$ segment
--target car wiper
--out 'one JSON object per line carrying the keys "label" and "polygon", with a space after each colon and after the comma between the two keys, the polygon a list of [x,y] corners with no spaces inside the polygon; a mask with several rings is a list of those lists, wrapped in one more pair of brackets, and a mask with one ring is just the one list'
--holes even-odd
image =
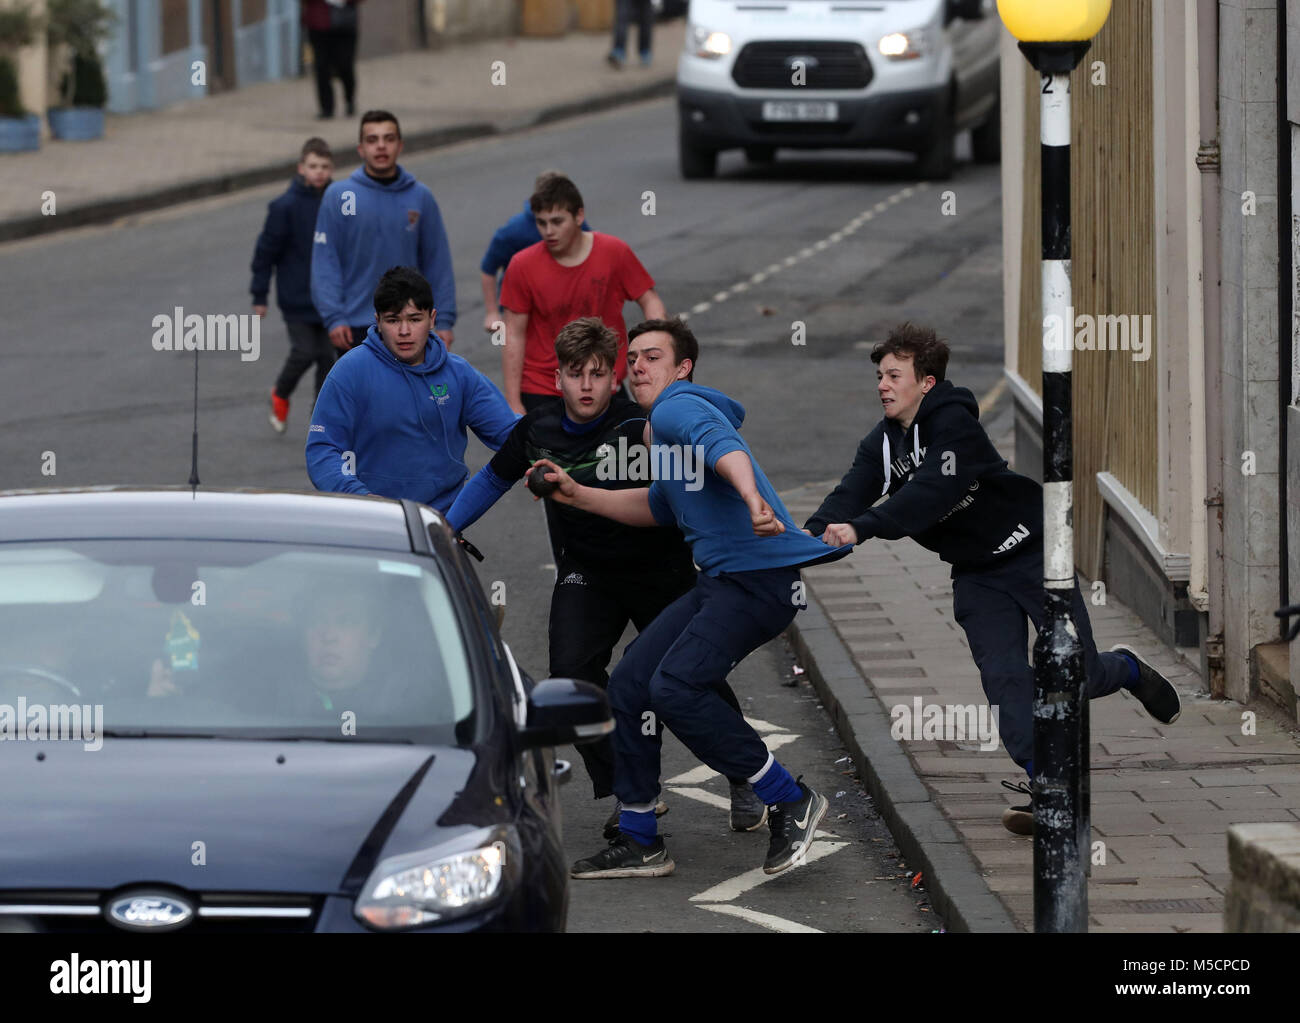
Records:
{"label": "car wiper", "polygon": [[243,738],[259,741],[298,742],[322,742],[355,744],[360,743],[383,743],[412,745],[415,741],[408,738],[363,738],[355,736],[343,736],[339,735],[325,736],[295,735],[278,735],[274,736],[247,736]]}
{"label": "car wiper", "polygon": [[215,733],[206,733],[186,731],[167,731],[117,728],[104,730],[102,734],[106,737],[121,738],[193,738],[212,739],[229,738]]}

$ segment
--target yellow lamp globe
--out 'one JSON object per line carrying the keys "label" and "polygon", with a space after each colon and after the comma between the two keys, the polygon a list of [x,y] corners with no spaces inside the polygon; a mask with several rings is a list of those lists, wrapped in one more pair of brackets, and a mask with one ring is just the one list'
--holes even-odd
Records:
{"label": "yellow lamp globe", "polygon": [[1111,8],[1111,0],[998,0],[997,5],[1000,17],[1013,36],[1021,42],[1035,43],[1080,42],[1092,39],[1104,25]]}

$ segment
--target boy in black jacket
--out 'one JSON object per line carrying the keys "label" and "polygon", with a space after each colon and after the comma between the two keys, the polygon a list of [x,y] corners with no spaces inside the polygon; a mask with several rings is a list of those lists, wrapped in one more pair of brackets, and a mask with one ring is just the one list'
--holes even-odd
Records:
{"label": "boy in black jacket", "polygon": [[272,269],[277,275],[277,298],[290,339],[291,349],[271,393],[270,425],[278,434],[286,431],[290,396],[305,371],[315,363],[315,391],[317,395],[337,355],[310,297],[310,266],[316,218],[325,187],[329,184],[333,168],[331,149],[323,139],[314,136],[303,144],[296,176],[285,193],[270,203],[263,228],[257,240],[251,268],[253,276],[250,288],[254,313],[264,318]]}
{"label": "boy in black jacket", "polygon": [[[519,419],[493,459],[468,482],[446,515],[454,530],[466,530],[520,479],[539,458],[550,459],[582,484],[615,490],[650,486],[644,439],[647,412],[617,389],[614,374],[620,337],[597,317],[587,317],[568,322],[555,340],[558,367],[554,375],[562,400],[543,403]],[[611,655],[630,620],[640,632],[674,601],[693,590],[697,578],[691,551],[677,527],[634,527],[559,503],[553,506],[557,569],[549,620],[549,676],[574,678],[606,688]],[[754,832],[767,821],[767,808],[744,778],[731,778],[730,829]],[[610,738],[579,745],[597,800],[614,793],[614,751]],[[604,825],[606,839],[618,836],[618,806]],[[738,713],[742,713],[734,693],[724,681],[719,694]],[[656,800],[656,816],[666,812],[666,805]],[[648,471],[643,477],[635,468],[639,464]]]}
{"label": "boy in black jacket", "polygon": [[[859,445],[852,467],[804,527],[831,545],[910,536],[951,565],[955,618],[966,633],[990,706],[998,708],[998,725],[1006,751],[1033,781],[1033,670],[1027,655],[1028,620],[1038,629],[1044,621],[1042,487],[1009,469],[978,422],[978,404],[970,391],[944,380],[949,350],[931,329],[903,324],[872,350],[885,417]],[[1087,609],[1076,580],[1071,613],[1083,652],[1089,698],[1097,698],[1127,687],[1155,719],[1167,724],[1178,718],[1181,703],[1172,685],[1126,646],[1099,654],[1093,639]],[[1004,812],[1003,825],[1017,834],[1033,833],[1032,801]],[[1003,785],[1028,794],[1029,787]]]}

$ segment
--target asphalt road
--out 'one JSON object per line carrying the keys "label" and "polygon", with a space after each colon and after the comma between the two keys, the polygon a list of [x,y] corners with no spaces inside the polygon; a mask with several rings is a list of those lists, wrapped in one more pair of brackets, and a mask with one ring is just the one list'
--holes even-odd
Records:
{"label": "asphalt road", "polygon": [[[997,169],[963,163],[951,184],[917,183],[904,159],[837,154],[783,155],[774,166],[751,167],[737,154],[724,156],[717,181],[686,183],[677,176],[672,103],[657,101],[419,156],[402,164],[432,187],[443,211],[456,263],[460,313],[455,350],[500,382],[499,352],[482,332],[477,263],[494,228],[520,207],[538,170],[564,168],[583,190],[590,224],[628,240],[651,273],[671,312],[688,312],[703,349],[695,380],[728,391],[748,408],[744,434],[778,490],[838,479],[879,412],[868,350],[890,324],[906,319],[932,324],[953,343],[949,377],[983,395],[1001,376],[1000,197]],[[267,204],[283,187],[270,186],[0,248],[7,334],[0,361],[0,489],[113,484],[184,484],[189,476],[193,356],[152,350],[152,319],[160,312],[246,313],[250,253]],[[732,675],[747,712],[785,737],[780,758],[833,798],[826,857],[727,899],[692,899],[761,865],[767,835],[731,835],[715,799],[727,791],[721,778],[674,786],[671,780],[699,766],[673,739],[664,745],[671,814],[662,822],[679,871],[663,881],[574,882],[572,929],[753,930],[792,924],[823,930],[916,930],[932,925],[864,796],[837,759],[844,755],[807,685],[787,689],[789,656],[779,641],[750,657]],[[234,353],[204,353],[199,370],[199,473],[204,485],[309,488],[301,450],[309,415],[309,377],[293,403],[288,436],[275,437],[266,424],[266,397],[287,347],[283,326],[274,310],[263,324],[260,360],[247,362]],[[519,660],[539,678],[546,669],[546,612],[553,575],[539,508],[523,491],[511,494],[469,534],[488,556],[479,576],[506,584],[506,637]],[[608,803],[594,804],[580,763],[565,791],[566,841],[574,857],[594,851]],[[471,469],[489,454],[471,441]],[[774,919],[730,915],[736,906]]]}

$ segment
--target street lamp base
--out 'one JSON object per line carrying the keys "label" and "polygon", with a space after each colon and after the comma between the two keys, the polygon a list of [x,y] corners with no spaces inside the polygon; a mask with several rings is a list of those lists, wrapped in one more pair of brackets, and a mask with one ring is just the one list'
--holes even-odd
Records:
{"label": "street lamp base", "polygon": [[1073,71],[1091,46],[1091,39],[1075,42],[1019,42],[1018,47],[1037,71],[1044,74],[1067,74]]}

